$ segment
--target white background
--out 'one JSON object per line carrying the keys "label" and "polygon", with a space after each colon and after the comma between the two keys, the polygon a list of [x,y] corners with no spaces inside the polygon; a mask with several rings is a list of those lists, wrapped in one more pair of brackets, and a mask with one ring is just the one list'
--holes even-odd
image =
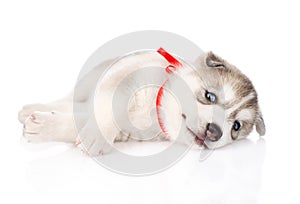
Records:
{"label": "white background", "polygon": [[[0,1],[0,57],[1,76],[0,84],[1,102],[0,111],[1,137],[0,150],[1,164],[0,185],[0,203],[165,203],[169,202],[188,203],[295,203],[299,203],[300,168],[299,163],[300,148],[299,121],[299,78],[297,70],[299,69],[300,25],[299,4],[295,1],[187,1],[121,1],[16,1]],[[180,162],[163,173],[146,177],[129,177],[116,174],[102,168],[71,145],[59,144],[49,144],[33,145],[20,141],[22,127],[17,120],[17,112],[26,103],[50,101],[69,93],[85,60],[99,47],[107,41],[122,34],[144,29],[154,29],[170,31],[184,36],[197,44],[204,50],[212,50],[240,68],[254,83],[259,94],[260,102],[267,128],[267,133],[263,141],[257,142],[258,137],[256,133],[251,134],[251,139],[216,151],[205,162],[199,162],[199,152],[191,152]]]}

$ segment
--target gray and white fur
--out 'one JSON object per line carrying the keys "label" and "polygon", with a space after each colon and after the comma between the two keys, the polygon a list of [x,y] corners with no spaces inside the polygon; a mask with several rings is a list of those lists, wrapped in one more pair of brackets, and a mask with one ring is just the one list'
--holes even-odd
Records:
{"label": "gray and white fur", "polygon": [[[259,105],[257,93],[251,81],[234,66],[211,52],[199,56],[194,65],[197,69],[183,69],[177,73],[187,82],[193,94],[192,100],[197,104],[197,119],[178,106],[176,99],[167,93],[163,96],[162,105],[167,116],[164,120],[164,125],[171,135],[178,134],[180,124],[184,123],[186,141],[194,143],[196,147],[217,148],[247,137],[255,126],[259,135],[265,135],[265,125]],[[19,120],[23,125],[23,136],[30,142],[60,141],[62,142],[77,143],[81,142],[88,153],[93,156],[106,153],[105,144],[108,143],[112,145],[117,141],[126,141],[131,138],[140,138],[129,130],[120,130],[113,121],[111,100],[115,89],[119,83],[123,79],[130,73],[142,66],[148,66],[164,67],[168,66],[168,62],[155,52],[130,55],[117,61],[101,81],[101,83],[97,83],[101,70],[112,62],[110,61],[102,63],[79,81],[76,88],[80,94],[75,95],[71,94],[63,99],[47,104],[33,104],[24,106],[19,113]],[[156,115],[151,114],[155,105],[158,88],[150,87],[136,93],[128,105],[128,116],[132,124],[141,129],[147,128],[152,121],[157,121]],[[105,137],[98,137],[93,127],[97,125]],[[73,106],[82,107],[83,113],[73,111]],[[163,132],[156,137],[165,138]],[[75,126],[74,115],[78,120]],[[94,115],[96,121],[90,121]],[[184,67],[188,65],[181,61]],[[137,79],[131,79],[133,83]],[[95,93],[90,91],[96,89]]]}

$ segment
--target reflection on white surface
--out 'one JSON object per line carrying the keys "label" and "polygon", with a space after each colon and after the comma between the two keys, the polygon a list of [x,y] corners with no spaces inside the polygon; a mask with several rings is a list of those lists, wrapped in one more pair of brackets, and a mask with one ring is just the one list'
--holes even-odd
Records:
{"label": "reflection on white surface", "polygon": [[198,182],[191,182],[191,188],[194,189],[198,188],[199,197],[199,201],[205,201],[205,203],[216,203],[220,202],[225,203],[257,203],[260,189],[262,165],[265,157],[265,143],[261,138],[259,141],[255,142],[248,140],[243,140],[236,143],[215,151],[204,161],[199,162],[194,167],[190,176],[190,179],[197,180]]}
{"label": "reflection on white surface", "polygon": [[[37,192],[56,195],[65,192],[76,192],[85,196],[77,198],[77,202],[82,201],[98,199],[106,201],[127,203],[137,198],[144,202],[147,197],[147,203],[153,202],[160,203],[172,202],[176,201],[185,202],[189,201],[207,203],[257,203],[258,201],[261,183],[261,172],[265,154],[265,142],[261,139],[256,142],[249,140],[243,140],[236,143],[214,151],[206,160],[200,162],[200,151],[190,151],[178,164],[163,172],[155,175],[144,177],[131,177],[119,175],[111,172],[98,165],[92,159],[82,155],[76,148],[68,148],[67,152],[64,147],[59,145],[53,146],[56,150],[61,148],[61,153],[54,156],[48,156],[45,154],[41,157],[32,161],[28,168],[27,174],[28,181]],[[140,150],[141,146],[147,148],[154,148],[157,143],[131,143],[129,148],[134,148],[138,146],[137,150]],[[115,192],[119,196],[112,196]],[[128,143],[125,147],[129,147]]]}

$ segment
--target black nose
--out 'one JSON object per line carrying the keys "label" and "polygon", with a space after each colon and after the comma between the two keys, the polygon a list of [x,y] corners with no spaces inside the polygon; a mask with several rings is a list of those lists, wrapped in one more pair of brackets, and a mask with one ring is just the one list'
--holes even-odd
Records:
{"label": "black nose", "polygon": [[211,141],[217,141],[221,138],[222,134],[222,130],[221,129],[217,124],[213,123],[208,123],[206,133],[206,138],[210,140]]}

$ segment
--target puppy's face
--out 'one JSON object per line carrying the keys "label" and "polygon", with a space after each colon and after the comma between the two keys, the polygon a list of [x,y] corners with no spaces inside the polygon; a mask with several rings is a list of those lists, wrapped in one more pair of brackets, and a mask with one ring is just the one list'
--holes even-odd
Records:
{"label": "puppy's face", "polygon": [[[200,146],[204,146],[208,148],[217,148],[225,145],[237,140],[244,138],[249,135],[255,125],[258,133],[261,135],[265,135],[265,127],[258,103],[257,94],[250,80],[235,67],[211,52],[201,55],[196,62],[197,71],[181,73],[191,88],[197,105],[198,110],[198,114],[191,114],[182,110],[180,119],[184,124],[187,133],[187,137]],[[171,117],[169,124],[173,124],[172,121],[177,117]]]}

